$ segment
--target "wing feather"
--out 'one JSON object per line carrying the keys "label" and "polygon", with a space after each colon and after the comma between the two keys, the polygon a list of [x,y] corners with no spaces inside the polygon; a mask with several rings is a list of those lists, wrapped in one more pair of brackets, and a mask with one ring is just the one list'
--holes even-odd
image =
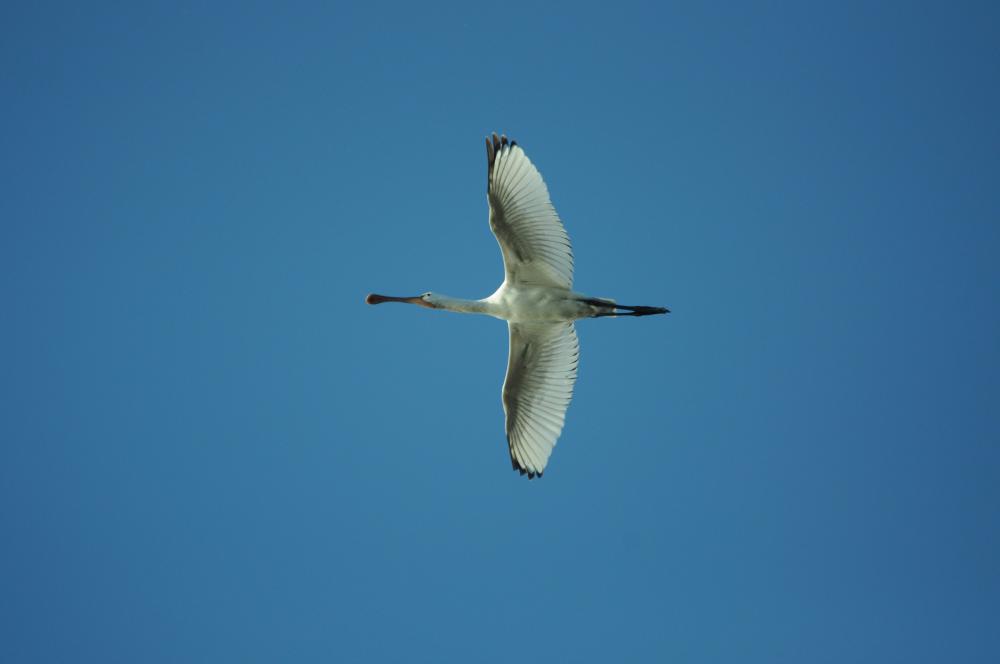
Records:
{"label": "wing feather", "polygon": [[508,368],[502,394],[510,456],[514,469],[530,477],[541,476],[562,429],[577,375],[579,346],[573,323],[509,323],[510,348]]}
{"label": "wing feather", "polygon": [[490,226],[502,250],[506,277],[507,283],[543,285],[571,289],[573,277],[573,258],[570,240],[552,204],[544,181],[521,147],[506,138],[494,135],[486,140],[488,163],[488,199],[490,207]]}

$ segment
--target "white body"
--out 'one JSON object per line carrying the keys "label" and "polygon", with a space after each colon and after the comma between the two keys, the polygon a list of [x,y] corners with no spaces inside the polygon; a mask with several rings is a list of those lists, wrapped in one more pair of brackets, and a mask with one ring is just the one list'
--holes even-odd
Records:
{"label": "white body", "polygon": [[471,302],[440,295],[432,295],[430,301],[440,308],[467,313],[481,313],[510,322],[519,323],[548,323],[569,322],[582,318],[591,316],[600,309],[582,301],[591,297],[561,288],[549,286],[521,285],[513,285],[505,281],[493,294],[486,298]]}

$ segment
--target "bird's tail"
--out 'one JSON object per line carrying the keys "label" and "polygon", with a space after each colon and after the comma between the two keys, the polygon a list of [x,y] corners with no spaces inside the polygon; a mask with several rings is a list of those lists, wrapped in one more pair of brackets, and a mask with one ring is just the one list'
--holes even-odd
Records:
{"label": "bird's tail", "polygon": [[643,316],[670,313],[670,310],[664,307],[643,306],[635,305],[621,305],[616,303],[613,299],[603,298],[586,298],[581,301],[594,307],[594,312],[590,317],[623,316]]}

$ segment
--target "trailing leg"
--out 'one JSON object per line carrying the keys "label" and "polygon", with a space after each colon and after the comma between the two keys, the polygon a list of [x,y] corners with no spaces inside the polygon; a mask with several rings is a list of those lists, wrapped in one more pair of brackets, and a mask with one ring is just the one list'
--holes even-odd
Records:
{"label": "trailing leg", "polygon": [[582,301],[599,309],[590,317],[620,316],[644,316],[670,313],[670,309],[663,307],[644,306],[636,305],[624,305],[618,304],[610,300],[605,300],[594,298],[582,299]]}

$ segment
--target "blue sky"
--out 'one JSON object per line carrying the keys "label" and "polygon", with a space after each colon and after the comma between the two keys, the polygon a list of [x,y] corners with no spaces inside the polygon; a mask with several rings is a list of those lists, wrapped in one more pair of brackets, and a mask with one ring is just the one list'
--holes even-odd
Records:
{"label": "blue sky", "polygon": [[[0,11],[0,296],[4,305],[0,430],[0,659],[14,662],[199,662],[354,661],[993,662],[1000,658],[1000,124],[998,12],[990,3],[689,3],[661,6],[625,2],[609,6],[532,3],[501,5],[195,3],[7,6]],[[367,291],[487,296],[503,278],[500,257],[486,220],[484,136],[495,129],[518,139],[542,173],[575,245],[578,290],[630,303],[670,306],[670,317],[583,321],[579,381],[563,435],[543,479],[530,482],[509,470],[500,399],[508,332],[494,319],[362,303]]]}

